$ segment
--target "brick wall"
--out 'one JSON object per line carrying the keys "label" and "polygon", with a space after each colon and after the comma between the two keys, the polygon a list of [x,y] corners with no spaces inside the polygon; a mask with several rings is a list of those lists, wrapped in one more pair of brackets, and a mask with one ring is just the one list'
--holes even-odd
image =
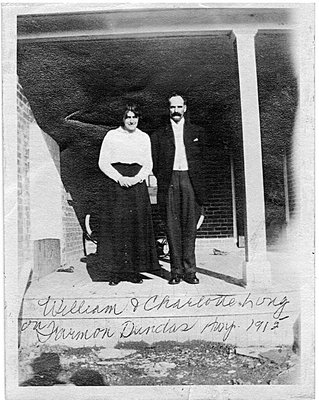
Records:
{"label": "brick wall", "polygon": [[23,93],[22,86],[18,83],[17,88],[17,158],[17,179],[18,191],[17,195],[18,211],[18,259],[19,271],[23,264],[31,262],[32,256],[32,249],[30,237],[30,226],[31,222],[30,217],[30,174],[29,151],[29,141],[30,137],[29,128],[30,124],[33,120],[33,116],[27,100]]}
{"label": "brick wall", "polygon": [[206,165],[208,201],[205,203],[204,207],[205,219],[197,234],[197,237],[220,238],[233,237],[233,223],[232,198],[230,159],[227,151],[221,151],[219,152],[209,151],[209,159]]}
{"label": "brick wall", "polygon": [[[34,237],[33,239],[59,237],[61,246],[61,259],[62,263],[73,263],[78,260],[82,254],[82,231],[79,224],[73,209],[68,203],[68,195],[63,187],[60,177],[55,181],[54,188],[49,188],[60,194],[60,200],[56,205],[61,209],[56,211],[52,217],[48,215],[48,219],[57,218],[53,222],[57,225],[62,224],[61,234],[55,233],[52,237],[52,230],[46,236],[46,227],[44,222],[38,221],[37,214],[34,210],[30,210],[30,176],[39,177],[40,170],[34,171],[30,171],[30,154],[31,138],[30,134],[35,135],[41,135],[39,143],[43,142],[44,147],[52,161],[49,165],[45,164],[43,168],[52,168],[59,177],[60,172],[60,158],[59,149],[55,141],[48,135],[39,129],[34,129],[35,121],[27,99],[24,95],[22,87],[18,84],[17,92],[18,100],[17,108],[18,112],[18,120],[17,141],[18,145],[17,152],[18,174],[18,254],[19,266],[28,262],[33,265],[33,242],[30,232],[35,232],[40,237]],[[42,224],[44,226],[40,229],[36,228]],[[40,193],[43,188],[39,188]]]}
{"label": "brick wall", "polygon": [[[302,154],[306,153],[305,149],[303,153],[300,150],[300,132],[297,128],[293,135],[293,139],[289,142],[286,150],[287,164],[287,177],[288,185],[289,207],[289,222],[286,229],[286,246],[293,246],[293,244],[299,243],[298,248],[300,248],[299,257],[305,248],[300,242],[305,235],[305,232],[312,232],[310,223],[304,230],[302,226],[305,222],[302,209],[306,206],[306,202],[302,202],[301,188],[302,182],[301,177],[302,171],[305,167],[305,160]],[[294,247],[291,251],[295,251]],[[310,169],[308,173],[311,173]],[[308,247],[309,243],[306,244]]]}
{"label": "brick wall", "polygon": [[79,260],[79,256],[83,254],[82,235],[82,230],[79,223],[74,211],[73,207],[69,205],[68,200],[71,200],[70,195],[62,188],[62,208],[63,232],[62,255],[62,262],[69,265]]}
{"label": "brick wall", "polygon": [[295,175],[293,167],[294,163],[294,158],[293,147],[291,143],[290,142],[287,151],[287,170],[288,186],[289,208],[289,214],[290,218],[294,217],[295,215],[297,198],[296,197],[296,175]]}

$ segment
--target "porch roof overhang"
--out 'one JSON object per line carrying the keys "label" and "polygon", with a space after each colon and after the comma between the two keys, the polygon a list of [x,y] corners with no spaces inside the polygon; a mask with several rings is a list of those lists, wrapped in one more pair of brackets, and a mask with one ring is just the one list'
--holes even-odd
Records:
{"label": "porch roof overhang", "polygon": [[161,9],[154,9],[106,10],[92,11],[71,13],[59,13],[22,15],[18,16],[18,41],[52,41],[104,39],[122,37],[143,37],[209,34],[214,35],[222,32],[229,33],[233,30],[244,28],[249,29],[257,29],[262,32],[273,31],[284,31],[296,28],[294,8],[217,8],[204,5],[196,7],[177,7]]}
{"label": "porch roof overhang", "polygon": [[129,9],[91,6],[74,8],[59,5],[60,13],[54,5],[50,7],[22,7],[17,19],[18,59],[18,75],[39,125],[56,139],[62,147],[69,142],[66,131],[61,129],[56,133],[52,130],[58,119],[80,109],[83,121],[110,126],[117,125],[121,117],[119,113],[123,101],[131,100],[136,101],[142,106],[145,118],[141,127],[149,133],[158,126],[166,114],[166,97],[173,89],[185,93],[190,100],[188,110],[194,122],[211,129],[213,119],[218,133],[210,136],[233,141],[236,147],[240,141],[240,105],[236,55],[230,39],[232,31],[249,30],[258,32],[256,43],[256,54],[262,69],[258,77],[261,99],[266,98],[272,99],[282,85],[291,85],[292,77],[289,38],[291,31],[296,28],[296,6],[254,7],[180,6],[168,5],[163,8],[134,8]]}

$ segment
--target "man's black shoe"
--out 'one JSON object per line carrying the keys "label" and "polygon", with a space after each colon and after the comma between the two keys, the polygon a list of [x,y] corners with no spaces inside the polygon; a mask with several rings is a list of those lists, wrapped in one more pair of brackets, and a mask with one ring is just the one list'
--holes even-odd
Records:
{"label": "man's black shoe", "polygon": [[168,283],[172,285],[177,284],[179,284],[181,281],[181,276],[177,275],[173,275],[169,281]]}
{"label": "man's black shoe", "polygon": [[195,276],[197,275],[193,274],[191,275],[185,275],[183,279],[184,281],[190,284],[199,284],[199,279]]}

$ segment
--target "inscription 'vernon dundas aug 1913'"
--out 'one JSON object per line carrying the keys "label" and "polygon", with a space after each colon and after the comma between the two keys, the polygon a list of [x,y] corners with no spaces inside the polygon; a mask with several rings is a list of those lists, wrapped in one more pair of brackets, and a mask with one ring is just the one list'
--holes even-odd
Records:
{"label": "inscription 'vernon dundas aug 1913'", "polygon": [[[126,339],[136,337],[140,338],[159,335],[186,334],[194,330],[200,338],[205,335],[219,335],[219,339],[225,342],[229,340],[235,331],[240,329],[247,334],[270,332],[281,328],[281,322],[289,318],[286,308],[290,302],[286,296],[258,296],[247,293],[243,294],[220,294],[196,296],[188,296],[175,297],[167,295],[162,296],[157,294],[147,297],[133,297],[117,299],[107,303],[100,299],[69,299],[48,297],[37,301],[36,308],[38,317],[24,318],[21,327],[21,331],[31,331],[35,333],[38,341],[42,343],[49,341],[62,342],[68,340],[77,341],[81,340],[88,341],[94,339],[106,340],[111,338]],[[243,324],[242,315],[248,316]],[[94,325],[90,324],[90,320],[95,320]]]}

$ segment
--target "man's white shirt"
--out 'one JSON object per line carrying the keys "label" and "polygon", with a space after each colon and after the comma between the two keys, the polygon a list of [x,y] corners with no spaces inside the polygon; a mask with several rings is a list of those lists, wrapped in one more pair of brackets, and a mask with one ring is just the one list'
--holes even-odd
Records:
{"label": "man's white shirt", "polygon": [[175,157],[174,161],[173,170],[184,170],[182,171],[188,170],[188,165],[186,156],[186,152],[184,142],[183,136],[184,128],[184,123],[185,121],[183,117],[179,123],[175,123],[171,118],[171,125],[173,130],[175,141]]}

